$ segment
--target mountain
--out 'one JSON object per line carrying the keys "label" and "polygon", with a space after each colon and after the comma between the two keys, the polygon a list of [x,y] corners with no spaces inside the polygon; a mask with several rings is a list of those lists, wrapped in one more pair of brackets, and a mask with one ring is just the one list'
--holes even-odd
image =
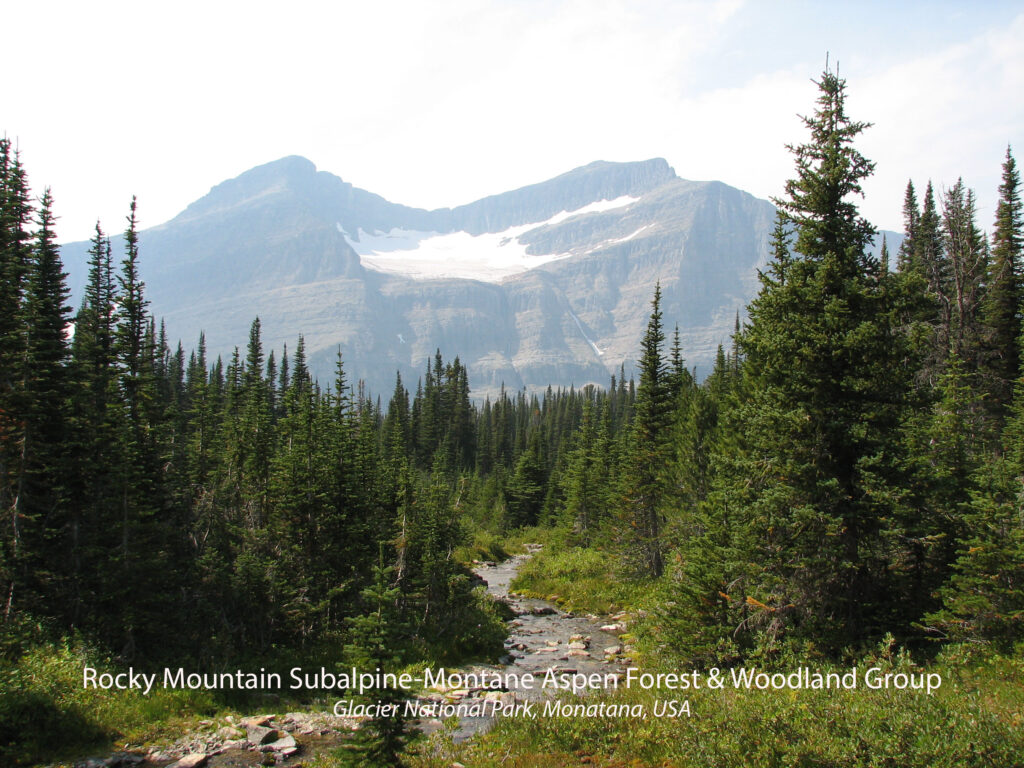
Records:
{"label": "mountain", "polygon": [[[720,182],[683,181],[663,159],[626,163],[595,162],[552,179],[454,208],[428,211],[395,204],[320,170],[303,157],[288,157],[250,170],[217,186],[169,222],[140,233],[140,267],[154,316],[164,319],[170,337],[191,348],[204,330],[210,355],[229,356],[234,346],[245,346],[251,321],[260,316],[265,349],[293,348],[299,333],[304,337],[311,368],[322,382],[331,382],[339,344],[350,380],[363,379],[372,393],[390,393],[397,370],[412,389],[437,349],[467,365],[474,396],[493,395],[500,389],[603,384],[623,365],[631,373],[648,316],[655,283],[662,282],[665,325],[678,323],[688,364],[707,374],[719,343],[727,343],[736,316],[757,289],[756,269],[765,263],[774,206]],[[85,281],[88,242],[62,247],[70,285],[77,301]]]}

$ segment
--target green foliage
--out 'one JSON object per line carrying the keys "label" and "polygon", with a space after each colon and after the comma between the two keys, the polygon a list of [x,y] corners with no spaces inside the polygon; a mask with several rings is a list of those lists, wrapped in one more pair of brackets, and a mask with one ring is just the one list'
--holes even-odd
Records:
{"label": "green foliage", "polygon": [[[109,659],[79,642],[53,644],[39,641],[40,627],[34,627],[32,641],[15,654],[9,646],[0,662],[0,759],[7,765],[30,765],[81,754],[86,751],[112,749],[114,743],[142,743],[180,732],[185,723],[199,716],[210,716],[219,707],[208,692],[156,689],[146,696],[137,690],[107,691],[82,687],[83,667],[90,666],[103,672],[117,669]],[[6,625],[3,636],[10,638],[13,628]]]}
{"label": "green foliage", "polygon": [[[396,641],[403,633],[403,624],[398,603],[399,589],[390,585],[394,568],[383,566],[383,549],[381,549],[377,565],[373,568],[373,581],[361,594],[367,613],[349,618],[351,644],[347,649],[353,662],[365,672],[392,671],[398,660],[395,655],[398,646]],[[338,753],[344,758],[343,764],[359,766],[392,766],[400,764],[400,755],[412,734],[410,727],[403,715],[403,705],[409,694],[401,690],[385,687],[369,692],[368,697],[382,706],[376,715],[362,725],[355,738]]]}
{"label": "green foliage", "polygon": [[[967,664],[950,659],[925,669],[943,675],[943,686],[936,694],[893,690],[708,691],[673,695],[636,689],[585,698],[587,704],[598,700],[645,706],[648,717],[615,717],[506,718],[498,722],[489,733],[468,744],[425,746],[411,763],[415,766],[447,766],[456,761],[475,766],[553,766],[574,765],[621,766],[736,767],[833,766],[838,768],[964,766],[1019,765],[1024,743],[1018,724],[1024,713],[1020,692],[1023,671],[1020,663],[996,657]],[[875,665],[885,672],[922,672],[904,653],[883,652],[857,661],[859,671]],[[660,698],[688,699],[693,716],[653,718],[653,703]]]}
{"label": "green foliage", "polygon": [[467,565],[477,561],[488,561],[499,562],[509,558],[513,554],[509,551],[514,548],[506,538],[486,530],[477,529],[472,532],[471,542],[456,549],[455,554],[456,560]]}
{"label": "green foliage", "polygon": [[621,577],[618,558],[611,552],[579,547],[546,548],[523,564],[511,585],[512,590],[528,596],[554,600],[567,609],[583,613],[606,614],[637,606],[644,599],[647,589],[644,585]]}
{"label": "green foliage", "polygon": [[[740,441],[734,469],[722,475],[722,494],[705,530],[723,530],[743,561],[759,565],[733,574],[724,563],[718,570],[740,587],[720,589],[735,604],[752,608],[733,629],[741,635],[763,630],[769,638],[793,632],[836,649],[879,632],[878,622],[893,594],[889,578],[886,530],[899,484],[899,430],[906,411],[909,383],[901,371],[905,354],[879,274],[879,264],[865,250],[874,232],[849,198],[874,167],[852,145],[866,124],[851,121],[845,114],[845,82],[826,71],[819,84],[818,109],[805,123],[811,135],[809,142],[790,148],[796,157],[797,177],[786,184],[788,198],[779,203],[797,234],[792,249],[779,237],[773,264],[761,277],[762,289],[749,308],[749,321],[740,338],[746,382],[737,422],[732,427]],[[713,600],[707,610],[719,610]]]}
{"label": "green foliage", "polygon": [[666,504],[669,499],[667,470],[672,450],[670,441],[673,416],[673,395],[672,378],[662,354],[664,335],[660,303],[661,295],[660,283],[655,289],[650,320],[641,344],[640,367],[640,384],[637,391],[633,429],[626,450],[627,471],[623,479],[622,511],[623,533],[622,537],[627,560],[638,575],[655,578],[661,576],[664,566],[662,531]]}
{"label": "green foliage", "polygon": [[1022,298],[1022,249],[1024,245],[1024,213],[1020,197],[1020,177],[1011,150],[1007,146],[992,237],[992,246],[984,308],[986,324],[989,330],[988,347],[992,350],[988,364],[993,404],[998,420],[1005,417],[1013,398],[1014,383],[1020,374],[1020,356],[1019,341],[1021,334],[1020,309]]}

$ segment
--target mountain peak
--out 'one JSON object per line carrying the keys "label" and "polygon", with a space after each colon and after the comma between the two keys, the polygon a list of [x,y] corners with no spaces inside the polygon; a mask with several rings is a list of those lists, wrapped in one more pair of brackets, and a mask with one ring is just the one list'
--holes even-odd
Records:
{"label": "mountain peak", "polygon": [[291,155],[253,168],[212,188],[208,194],[191,204],[176,218],[181,222],[247,205],[256,204],[263,199],[287,190],[299,190],[310,185],[317,172],[315,164],[303,156]]}
{"label": "mountain peak", "polygon": [[596,161],[564,173],[549,180],[490,197],[453,209],[453,218],[465,222],[465,229],[473,234],[501,231],[514,224],[543,221],[562,211],[575,210],[597,201],[640,196],[677,178],[673,170],[663,158],[656,158],[644,161],[626,162]]}

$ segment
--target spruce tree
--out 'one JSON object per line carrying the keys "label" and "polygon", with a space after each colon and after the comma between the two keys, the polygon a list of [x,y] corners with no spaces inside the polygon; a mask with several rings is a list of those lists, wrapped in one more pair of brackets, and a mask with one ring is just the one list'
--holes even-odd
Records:
{"label": "spruce tree", "polygon": [[942,214],[946,280],[941,297],[948,326],[944,334],[950,344],[945,353],[960,358],[968,367],[969,372],[976,373],[983,364],[984,340],[981,311],[988,265],[988,249],[984,236],[976,225],[974,194],[960,180],[944,194]]}
{"label": "spruce tree", "polygon": [[988,333],[988,345],[992,353],[988,363],[989,386],[992,406],[999,426],[1004,419],[1012,401],[1014,383],[1020,374],[1021,303],[1022,299],[1021,272],[1022,249],[1024,245],[1024,215],[1022,211],[1019,187],[1020,181],[1014,158],[1008,146],[1004,163],[992,239],[991,258],[984,312]]}
{"label": "spruce tree", "polygon": [[3,615],[9,618],[15,606],[16,581],[22,579],[25,569],[21,564],[22,531],[23,527],[18,508],[18,486],[22,478],[21,469],[22,423],[19,417],[23,404],[25,329],[22,313],[29,260],[31,217],[32,210],[27,179],[19,157],[5,136],[0,141],[0,508],[4,515],[4,534],[0,551],[0,585],[3,589]]}
{"label": "spruce tree", "polygon": [[904,225],[904,237],[899,250],[897,266],[900,272],[912,270],[922,271],[920,266],[917,262],[917,233],[919,221],[921,214],[918,204],[915,190],[912,181],[908,181],[905,193],[903,209]]}
{"label": "spruce tree", "polygon": [[777,201],[798,233],[791,251],[761,276],[762,290],[749,308],[749,324],[741,339],[748,385],[739,426],[746,442],[741,472],[734,476],[734,503],[746,504],[748,533],[741,537],[757,549],[746,556],[765,565],[746,593],[759,614],[744,624],[747,631],[759,627],[770,637],[793,630],[835,649],[877,632],[881,605],[893,599],[887,580],[886,536],[892,495],[898,490],[898,434],[908,385],[897,363],[905,357],[878,279],[880,266],[868,251],[875,229],[860,215],[853,199],[874,167],[852,144],[868,124],[850,120],[845,111],[845,81],[828,70],[821,76],[816,114],[803,120],[811,135],[807,143],[789,147],[796,159],[796,177],[786,183],[787,198]]}
{"label": "spruce tree", "polygon": [[661,305],[661,291],[659,283],[655,289],[650,319],[641,345],[640,367],[640,384],[636,394],[635,419],[632,431],[625,490],[626,554],[637,574],[655,578],[661,575],[664,567],[661,537],[669,484],[669,464],[672,453],[671,439],[674,413],[672,378],[662,352],[664,340]]}
{"label": "spruce tree", "polygon": [[[400,591],[393,583],[394,568],[385,565],[383,544],[379,551],[377,563],[372,570],[372,581],[361,593],[364,613],[348,618],[350,641],[346,649],[354,664],[360,669],[368,672],[393,671],[400,659],[398,652],[399,645],[407,631],[398,607]],[[381,705],[376,716],[363,723],[353,740],[338,752],[343,764],[368,768],[384,768],[402,765],[401,755],[405,746],[414,732],[404,714],[404,702],[410,697],[403,690],[385,687],[370,693],[369,697],[373,703]]]}
{"label": "spruce tree", "polygon": [[67,373],[68,352],[67,335],[70,307],[66,305],[68,295],[55,235],[51,196],[48,189],[41,198],[38,215],[39,227],[31,253],[27,277],[23,314],[25,326],[25,356],[23,366],[23,410],[21,478],[17,498],[16,512],[34,535],[26,543],[27,553],[35,560],[30,572],[36,599],[63,605],[67,595],[64,589],[71,553],[66,550],[72,521],[67,517],[66,448],[70,386]]}

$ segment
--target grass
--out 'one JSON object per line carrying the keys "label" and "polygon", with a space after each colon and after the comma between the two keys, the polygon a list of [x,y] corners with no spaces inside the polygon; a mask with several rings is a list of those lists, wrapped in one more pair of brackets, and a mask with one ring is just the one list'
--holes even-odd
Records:
{"label": "grass", "polygon": [[517,547],[515,542],[492,532],[480,528],[473,531],[472,538],[470,542],[456,549],[455,556],[459,562],[470,565],[475,561],[491,561],[498,562],[506,559],[517,551],[522,551],[521,545]]}
{"label": "grass", "polygon": [[620,578],[615,569],[615,558],[602,551],[586,548],[560,548],[554,547],[542,549],[537,555],[524,563],[510,586],[513,590],[530,597],[552,600],[565,608],[576,612],[604,615],[637,608],[645,603],[652,588],[650,584]]}
{"label": "grass", "polygon": [[28,765],[80,756],[89,751],[103,752],[178,736],[199,718],[216,715],[220,708],[208,692],[155,689],[147,696],[136,690],[114,691],[84,688],[83,667],[111,668],[82,645],[47,643],[29,649],[14,662],[6,661],[0,665],[0,762],[6,765]]}
{"label": "grass", "polygon": [[[542,768],[571,765],[623,766],[722,766],[863,768],[889,766],[901,768],[996,766],[1007,768],[1024,765],[1024,735],[1020,727],[1024,709],[1024,671],[1020,660],[995,657],[986,660],[942,658],[928,668],[943,674],[944,686],[931,696],[917,691],[874,690],[798,690],[758,691],[734,690],[682,692],[627,690],[606,694],[608,701],[643,705],[647,717],[508,718],[472,743],[456,745],[437,738],[410,761],[417,768],[436,768],[457,761],[467,765]],[[689,699],[693,716],[654,718],[653,707],[656,699]],[[913,668],[905,658],[889,661],[896,670]]]}

